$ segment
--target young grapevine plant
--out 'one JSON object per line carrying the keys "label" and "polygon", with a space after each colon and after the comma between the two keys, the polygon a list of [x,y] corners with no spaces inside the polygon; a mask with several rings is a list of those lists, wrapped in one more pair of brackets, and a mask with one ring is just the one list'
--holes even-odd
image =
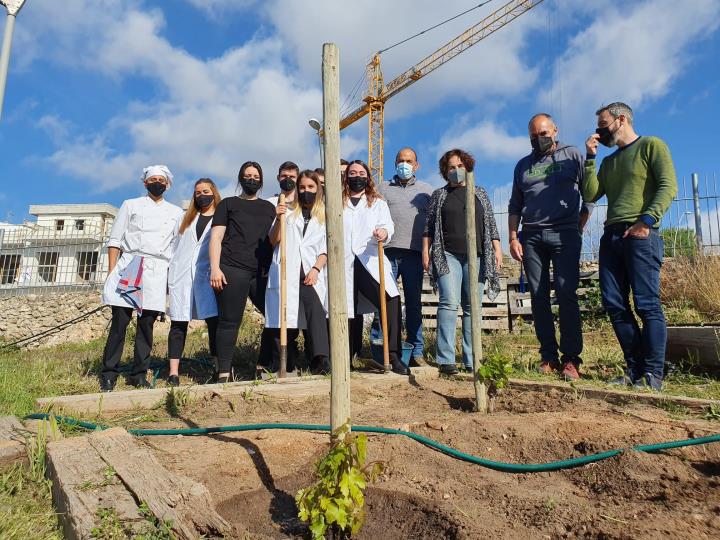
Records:
{"label": "young grapevine plant", "polygon": [[364,489],[369,482],[374,482],[385,466],[380,462],[373,462],[365,465],[367,438],[364,434],[356,435],[352,433],[348,423],[338,429],[334,435],[332,444],[327,454],[317,462],[315,467],[317,480],[310,487],[297,491],[296,500],[300,519],[308,523],[313,540],[325,539],[328,534],[335,538],[346,538],[359,531],[364,521]]}

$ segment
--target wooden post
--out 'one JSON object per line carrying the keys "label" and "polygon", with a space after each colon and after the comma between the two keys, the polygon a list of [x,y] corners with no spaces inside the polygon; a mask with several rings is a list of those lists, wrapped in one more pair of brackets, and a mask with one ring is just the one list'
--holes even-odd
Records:
{"label": "wooden post", "polygon": [[[281,261],[280,270],[280,355],[279,378],[285,378],[287,374],[287,275],[286,252],[287,248],[286,243],[286,214],[280,217],[280,257]],[[285,193],[279,195],[278,205],[285,204]]]}
{"label": "wooden post", "polygon": [[475,219],[475,181],[473,172],[467,172],[466,181],[466,235],[471,307],[472,335],[473,378],[476,398],[476,410],[480,412],[487,412],[487,391],[484,383],[479,381],[479,369],[482,363],[482,332],[481,299],[482,292],[479,287],[478,278],[479,269],[476,253],[477,237]]}
{"label": "wooden post", "polygon": [[379,241],[378,244],[379,271],[380,280],[379,285],[380,311],[381,319],[381,329],[383,337],[383,367],[386,372],[390,371],[388,334],[387,317],[387,309],[385,291],[386,293],[384,267],[384,243]]}
{"label": "wooden post", "polygon": [[350,421],[350,369],[347,295],[346,295],[343,218],[342,183],[340,171],[339,86],[339,54],[337,46],[332,43],[325,43],[323,47],[322,68],[323,96],[323,138],[326,203],[327,253],[329,322],[330,328],[330,354],[332,366],[331,383],[331,427],[334,432],[344,424]]}

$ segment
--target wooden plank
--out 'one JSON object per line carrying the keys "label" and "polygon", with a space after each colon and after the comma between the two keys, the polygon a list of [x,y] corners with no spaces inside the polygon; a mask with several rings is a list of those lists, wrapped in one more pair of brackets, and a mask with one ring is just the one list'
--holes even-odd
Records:
{"label": "wooden plank", "polygon": [[25,436],[22,434],[27,431],[15,416],[2,416],[0,419],[0,468],[22,460],[26,459],[27,455],[25,444]]}
{"label": "wooden plank", "polygon": [[[165,388],[152,389],[133,390],[38,398],[35,403],[38,409],[55,411],[59,414],[86,413],[114,413],[119,411],[157,408],[165,399],[169,390]],[[280,379],[275,379],[271,382],[246,381],[224,384],[214,384],[180,387],[187,392],[189,401],[218,396],[227,399],[239,398],[250,393],[278,399],[285,399],[289,396],[312,395],[327,395],[329,391],[329,381],[324,375]],[[353,373],[351,380],[352,385],[367,381],[372,385],[396,384],[398,379],[403,377],[394,374],[362,373]]]}
{"label": "wooden plank", "polygon": [[670,361],[677,361],[684,358],[691,358],[698,361],[699,365],[716,368],[720,367],[720,327],[711,326],[697,327],[686,326],[682,327],[676,327],[668,326],[667,331],[666,359]]}
{"label": "wooden plank", "polygon": [[[491,320],[483,319],[482,324],[482,328],[485,330],[495,330],[508,331],[509,327],[509,319],[505,318],[506,319],[495,319]],[[437,327],[437,323],[436,319],[432,318],[433,319],[423,319],[423,326],[428,329],[434,329]],[[459,320],[458,325],[461,324]]]}
{"label": "wooden plank", "polygon": [[[507,318],[508,314],[507,307],[486,307],[484,305],[481,311],[483,318]],[[422,306],[421,311],[424,318],[436,318],[437,306]],[[462,313],[461,308],[458,312],[460,316]]]}
{"label": "wooden plank", "polygon": [[52,482],[52,496],[63,530],[65,538],[73,540],[78,539],[89,539],[93,537],[92,530],[100,524],[99,510],[113,510],[122,527],[140,532],[140,526],[144,521],[133,496],[113,473],[109,466],[98,454],[89,443],[89,436],[71,438],[49,443],[47,447],[47,476]]}
{"label": "wooden plank", "polygon": [[188,478],[172,473],[164,468],[152,452],[146,447],[140,444],[123,428],[115,428],[91,434],[88,438],[90,444],[103,460],[112,467],[127,489],[132,492],[136,500],[145,502],[148,507],[159,520],[170,523],[171,530],[181,539],[193,539],[203,535],[223,535],[230,531],[230,525],[216,512],[209,492],[206,487]]}
{"label": "wooden plank", "polygon": [[[613,403],[622,404],[630,402],[639,402],[648,404],[658,407],[671,403],[684,406],[695,411],[705,411],[710,407],[720,405],[720,400],[694,398],[657,393],[616,390],[590,386],[582,383],[548,382],[517,379],[509,379],[510,388],[544,392],[555,390],[564,393],[579,394],[587,398],[598,399]],[[472,380],[472,374],[460,374],[455,377],[463,379]]]}

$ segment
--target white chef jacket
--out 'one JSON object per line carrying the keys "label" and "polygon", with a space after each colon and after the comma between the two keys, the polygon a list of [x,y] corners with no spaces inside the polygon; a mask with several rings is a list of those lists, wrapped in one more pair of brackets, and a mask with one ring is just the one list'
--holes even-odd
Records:
{"label": "white chef jacket", "polygon": [[[286,215],[286,252],[287,296],[286,315],[288,328],[300,328],[299,321],[300,270],[301,266],[305,275],[309,273],[319,256],[327,253],[325,225],[318,222],[313,216],[309,222],[306,230],[303,236],[304,220],[302,214],[289,211]],[[266,327],[273,328],[280,328],[280,243],[275,246],[271,267],[269,271],[265,305],[265,315]],[[327,297],[326,266],[319,271],[317,282],[313,287],[317,294],[327,315]]]}
{"label": "white chef jacket", "polygon": [[[349,318],[353,318],[356,313],[373,313],[375,308],[364,296],[359,295],[358,306],[354,306],[353,299],[354,275],[354,260],[356,256],[365,268],[378,283],[379,288],[379,268],[378,243],[373,234],[374,230],[378,228],[386,229],[388,234],[386,242],[390,240],[394,232],[394,226],[387,203],[383,200],[377,198],[370,208],[364,193],[356,206],[349,201],[344,209],[343,217],[345,244],[346,280],[346,288]],[[392,273],[391,265],[388,259],[384,256],[384,269],[386,293],[391,297],[399,296],[398,288]]]}
{"label": "white chef jacket", "polygon": [[215,293],[210,284],[209,244],[211,235],[212,219],[208,222],[198,240],[196,228],[199,216],[196,217],[176,240],[176,246],[169,268],[168,286],[169,298],[168,315],[172,321],[188,321],[196,319],[207,319],[218,315]]}
{"label": "white chef jacket", "polygon": [[130,262],[135,255],[144,257],[142,281],[143,309],[164,312],[166,308],[167,279],[169,262],[172,257],[175,244],[175,239],[183,213],[181,208],[164,200],[155,202],[148,195],[127,200],[122,205],[114,222],[107,246],[121,249],[122,254],[113,270],[107,277],[102,294],[103,304],[124,307],[134,307],[116,291],[121,272]]}

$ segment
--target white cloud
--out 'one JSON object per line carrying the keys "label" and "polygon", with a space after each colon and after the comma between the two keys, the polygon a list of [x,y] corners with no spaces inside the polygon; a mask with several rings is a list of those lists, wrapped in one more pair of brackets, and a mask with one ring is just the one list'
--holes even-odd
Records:
{"label": "white cloud", "polygon": [[647,0],[622,5],[607,4],[589,26],[571,39],[565,53],[555,62],[552,86],[540,96],[540,104],[561,109],[559,119],[565,130],[575,136],[584,135],[595,123],[594,112],[600,104],[620,100],[639,110],[648,101],[666,94],[672,83],[687,66],[691,58],[687,46],[706,36],[720,25],[720,3],[716,0]]}
{"label": "white cloud", "polygon": [[[444,2],[432,0],[367,0],[349,9],[348,3],[331,0],[315,0],[311,2],[299,2],[292,0],[273,0],[265,4],[265,10],[298,67],[301,76],[307,80],[320,80],[322,42],[336,42],[340,51],[343,99],[364,72],[367,62],[378,49],[390,45],[467,8],[467,2],[449,0]],[[545,23],[534,15],[538,11],[533,10],[460,55],[417,84],[392,98],[386,110],[386,120],[390,121],[415,112],[431,109],[449,98],[461,98],[477,103],[490,96],[505,100],[524,91],[535,83],[537,72],[522,59],[530,31]],[[474,12],[383,54],[382,65],[386,83],[489,14],[494,9],[490,6]],[[292,20],[292,31],[285,30]]]}
{"label": "white cloud", "polygon": [[[252,159],[264,165],[267,179],[274,178],[276,164],[289,158],[305,166],[318,166],[316,141],[306,119],[319,113],[322,104],[320,91],[297,80],[284,68],[280,41],[274,39],[252,40],[217,57],[204,61],[169,43],[162,35],[165,20],[159,11],[142,12],[126,2],[117,1],[98,6],[86,5],[91,19],[104,21],[102,37],[80,57],[73,56],[77,35],[86,32],[85,27],[62,27],[64,50],[54,50],[50,55],[76,69],[90,68],[120,80],[129,76],[140,77],[157,87],[153,101],[132,103],[93,134],[75,134],[70,131],[47,161],[58,171],[75,177],[95,181],[95,188],[108,189],[136,182],[139,170],[150,161],[166,163],[179,174],[178,186],[199,176],[210,176],[218,180],[226,193],[233,192],[237,170],[242,162]],[[55,138],[62,124],[59,119],[47,117],[39,123]],[[104,20],[98,9],[107,9],[110,19]],[[47,26],[31,27],[32,32],[41,33]],[[33,24],[39,25],[46,17],[38,17]]]}
{"label": "white cloud", "polygon": [[468,117],[457,121],[455,130],[444,133],[441,137],[436,149],[438,157],[444,152],[452,148],[461,148],[471,153],[477,158],[481,158],[485,160],[514,162],[523,156],[529,153],[529,141],[527,135],[520,136],[510,135],[505,128],[491,121],[482,121],[476,124],[468,125]]}

